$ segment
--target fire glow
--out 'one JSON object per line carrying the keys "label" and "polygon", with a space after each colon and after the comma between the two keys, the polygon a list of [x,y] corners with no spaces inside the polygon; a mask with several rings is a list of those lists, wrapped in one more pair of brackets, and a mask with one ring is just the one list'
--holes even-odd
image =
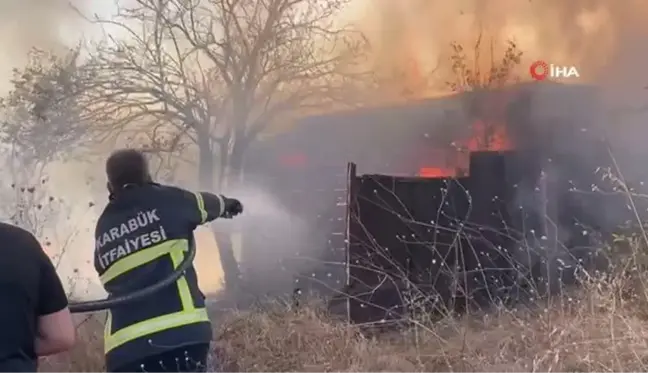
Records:
{"label": "fire glow", "polygon": [[[446,154],[442,157],[432,157],[431,164],[426,164],[420,168],[417,176],[429,178],[468,176],[470,153],[478,151],[505,151],[512,150],[514,147],[510,138],[507,132],[507,127],[503,119],[507,104],[510,100],[495,93],[494,97],[495,101],[487,100],[492,103],[498,103],[501,105],[488,105],[488,109],[491,113],[490,120],[476,119],[472,122],[470,129],[470,135],[466,138],[457,140],[452,147],[445,150]],[[440,163],[439,159],[444,159]]]}

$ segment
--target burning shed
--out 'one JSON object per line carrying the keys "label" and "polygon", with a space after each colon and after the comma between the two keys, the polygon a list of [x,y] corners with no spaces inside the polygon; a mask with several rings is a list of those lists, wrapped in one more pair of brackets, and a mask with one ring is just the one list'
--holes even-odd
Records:
{"label": "burning shed", "polygon": [[[357,164],[357,174],[379,174],[397,177],[441,178],[446,179],[471,177],[470,154],[477,151],[516,151],[516,167],[538,176],[542,170],[551,168],[555,174],[572,174],[574,181],[558,177],[555,182],[562,185],[551,190],[573,189],[579,185],[589,187],[594,179],[594,169],[602,163],[604,147],[592,125],[596,120],[596,89],[585,86],[571,86],[548,83],[519,84],[497,91],[472,92],[441,98],[424,100],[391,107],[369,108],[305,118],[291,131],[258,143],[246,159],[246,180],[259,185],[278,199],[294,215],[300,217],[310,229],[307,242],[286,238],[284,245],[294,247],[294,254],[323,259],[328,265],[295,265],[320,289],[340,289],[346,281],[345,217],[348,211],[347,197],[349,177],[346,168],[348,161]],[[263,231],[244,244],[253,252],[255,246],[277,241],[265,239]],[[494,173],[492,181],[483,172],[479,182],[501,182]],[[519,191],[514,197],[524,201],[536,198]],[[254,259],[243,254],[243,262]],[[276,266],[286,267],[285,262]]]}

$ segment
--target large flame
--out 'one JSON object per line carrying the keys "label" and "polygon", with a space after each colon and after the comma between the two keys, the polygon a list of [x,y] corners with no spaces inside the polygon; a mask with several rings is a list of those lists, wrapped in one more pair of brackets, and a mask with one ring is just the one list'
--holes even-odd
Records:
{"label": "large flame", "polygon": [[[458,0],[454,1],[432,0],[365,0],[366,8],[358,7],[356,18],[372,45],[373,67],[377,74],[385,76],[396,73],[400,78],[386,79],[393,83],[385,88],[385,95],[392,95],[396,92],[407,92],[408,99],[448,93],[446,82],[452,79],[451,42],[459,42],[474,62],[484,68],[491,60],[491,47],[496,61],[500,58],[508,40],[514,40],[523,54],[517,73],[524,80],[529,79],[528,68],[532,61],[543,60],[556,64],[577,66],[581,76],[572,83],[591,83],[605,76],[629,54],[640,53],[636,47],[648,33],[645,17],[648,13],[648,2],[641,0],[611,1],[605,0],[555,0],[533,1],[509,0]],[[481,36],[483,41],[479,50],[475,50],[475,41]],[[638,64],[635,73],[643,72]]]}

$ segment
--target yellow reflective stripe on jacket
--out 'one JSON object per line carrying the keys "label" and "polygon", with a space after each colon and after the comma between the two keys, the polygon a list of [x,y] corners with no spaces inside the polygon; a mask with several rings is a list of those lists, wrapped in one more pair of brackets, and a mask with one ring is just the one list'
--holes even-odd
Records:
{"label": "yellow reflective stripe on jacket", "polygon": [[208,212],[207,212],[202,194],[196,191],[195,195],[198,207],[199,213],[200,211],[201,219],[200,224],[201,224],[205,223],[208,217]]}
{"label": "yellow reflective stripe on jacket", "polygon": [[155,333],[174,328],[190,324],[209,321],[208,314],[206,308],[195,308],[195,309],[168,314],[143,321],[122,329],[112,334],[108,328],[111,325],[110,316],[106,323],[106,327],[104,343],[105,354],[106,353],[126,343]]}
{"label": "yellow reflective stripe on jacket", "polygon": [[[182,309],[186,311],[188,310],[192,310],[195,308],[192,295],[186,278],[184,275],[177,280],[177,285],[180,298],[181,299]],[[180,265],[184,258],[184,252],[180,251],[174,251],[171,253],[171,257],[173,264],[174,270]]]}
{"label": "yellow reflective stripe on jacket", "polygon": [[179,239],[175,240],[170,240],[165,242],[142,250],[131,254],[119,260],[109,267],[100,277],[102,284],[106,285],[106,283],[123,274],[133,269],[150,262],[164,255],[176,252],[181,253],[188,250],[188,241],[185,239]]}
{"label": "yellow reflective stripe on jacket", "polygon": [[[188,282],[184,275],[176,281],[179,296],[182,306],[182,311],[164,315],[143,321],[116,331],[112,334],[112,313],[108,312],[104,333],[105,353],[128,342],[165,330],[199,322],[209,321],[206,308],[195,308],[194,302]],[[119,264],[119,269],[113,271],[107,278],[106,282],[164,255],[169,254],[175,270],[183,260],[185,253],[188,249],[188,240],[172,240],[144,250],[122,259],[108,269],[112,270]],[[138,254],[148,252],[149,254],[137,256],[133,261],[131,258]]]}

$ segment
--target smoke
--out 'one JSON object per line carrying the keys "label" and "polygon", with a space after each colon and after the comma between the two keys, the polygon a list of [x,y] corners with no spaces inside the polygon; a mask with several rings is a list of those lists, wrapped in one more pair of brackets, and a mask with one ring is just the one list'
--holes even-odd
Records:
{"label": "smoke", "polygon": [[[102,206],[106,198],[102,180],[100,189],[89,186],[88,179],[104,180],[95,167],[89,167],[85,162],[63,162],[48,165],[46,172],[50,180],[47,184],[37,186],[42,192],[58,200],[56,209],[60,211],[60,217],[50,221],[42,222],[44,233],[38,237],[47,252],[58,266],[57,270],[67,289],[74,298],[96,298],[104,294],[92,264],[92,254],[94,226],[99,210],[88,206],[93,202]],[[56,53],[63,52],[74,46],[83,38],[93,36],[91,26],[79,16],[78,11],[90,14],[104,14],[113,12],[114,1],[50,0],[6,0],[0,2],[0,40],[3,52],[0,58],[0,95],[11,89],[12,69],[22,67],[27,63],[28,51],[34,47]],[[16,181],[10,170],[5,169],[2,176],[7,185]],[[1,198],[13,198],[11,195],[7,196]],[[72,149],[67,155],[73,154]]]}
{"label": "smoke", "polygon": [[420,79],[434,70],[434,80],[438,83],[437,89],[443,90],[450,73],[450,42],[459,42],[470,52],[479,35],[483,40],[481,54],[488,55],[491,40],[497,53],[508,40],[514,40],[524,53],[520,74],[523,79],[528,78],[528,67],[531,61],[542,59],[550,63],[576,65],[581,71],[581,82],[595,82],[609,75],[610,70],[618,69],[622,63],[634,65],[633,72],[638,72],[639,62],[635,62],[640,48],[636,48],[648,29],[641,16],[648,13],[648,3],[633,0],[622,2],[575,0],[577,1],[460,0],[451,2],[436,0],[416,0],[400,1],[379,0],[369,2],[359,17],[359,27],[365,31],[372,44],[374,64],[378,71],[389,74],[395,70],[409,72],[408,80]]}
{"label": "smoke", "polygon": [[[530,61],[541,59],[553,63],[577,66],[582,76],[574,82],[598,85],[601,115],[592,115],[592,106],[583,104],[578,97],[557,93],[552,102],[568,107],[572,120],[595,121],[588,124],[608,132],[612,146],[619,156],[644,146],[646,113],[632,109],[648,104],[645,87],[648,83],[642,68],[648,65],[648,49],[642,47],[648,35],[648,26],[642,17],[648,14],[648,2],[641,0],[610,1],[604,0],[544,0],[540,1],[505,0],[367,0],[354,17],[372,44],[372,67],[379,74],[405,73],[401,83],[410,87],[424,87],[421,96],[447,92],[446,82],[451,80],[450,42],[459,42],[472,52],[472,47],[480,34],[485,39],[483,54],[488,54],[489,42],[493,42],[496,57],[507,40],[514,40],[524,53],[518,76],[527,80]],[[242,261],[248,274],[260,278],[269,289],[287,290],[292,288],[293,275],[309,270],[314,263],[300,258],[312,256],[320,249],[319,241],[311,235],[319,230],[311,221],[298,216],[288,210],[259,183],[252,183],[234,191],[232,196],[240,198],[245,203],[246,213],[230,221],[220,220],[215,223],[220,230],[243,236],[243,245],[254,250],[245,252]],[[0,73],[7,76],[11,68],[23,63],[26,50],[32,47],[55,48],[75,40],[84,27],[67,0],[5,0],[0,5],[1,29],[3,37],[4,57],[0,61]],[[533,103],[534,123],[540,123],[554,114],[552,106]],[[639,172],[644,166],[629,155],[623,163],[624,169]],[[587,149],[571,148],[576,163],[586,161]],[[103,6],[100,1],[90,5],[79,1],[77,5],[99,12]],[[79,194],[78,187],[64,189],[63,194]],[[554,137],[554,142],[567,149],[570,144]],[[214,267],[220,264],[210,262],[205,267]],[[565,167],[554,172],[570,172]],[[88,277],[93,277],[92,270],[87,270]],[[213,246],[199,250],[216,250]],[[433,87],[427,89],[429,79]],[[599,215],[606,216],[602,208]]]}
{"label": "smoke", "polygon": [[76,0],[8,0],[0,2],[0,41],[3,47],[3,52],[0,58],[0,76],[4,77],[0,90],[9,89],[8,81],[12,68],[20,67],[26,60],[27,52],[34,47],[56,51],[74,45],[83,36],[84,24],[73,8],[85,9],[106,7],[96,2],[92,4],[86,1]]}

